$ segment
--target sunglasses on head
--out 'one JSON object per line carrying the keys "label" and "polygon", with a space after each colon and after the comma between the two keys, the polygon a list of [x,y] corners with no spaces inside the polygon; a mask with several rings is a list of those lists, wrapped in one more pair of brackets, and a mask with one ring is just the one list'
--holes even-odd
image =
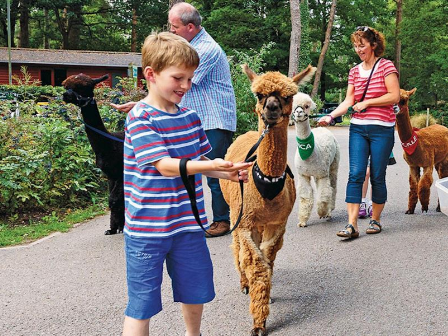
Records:
{"label": "sunglasses on head", "polygon": [[370,28],[367,26],[358,26],[356,29],[356,31],[361,31],[363,32],[370,31]]}

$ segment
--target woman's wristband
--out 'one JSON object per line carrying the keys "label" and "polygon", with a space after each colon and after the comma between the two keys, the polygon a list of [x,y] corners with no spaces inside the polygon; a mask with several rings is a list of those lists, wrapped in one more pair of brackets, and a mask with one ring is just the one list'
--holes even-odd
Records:
{"label": "woman's wristband", "polygon": [[330,114],[327,115],[331,118],[330,122],[334,120],[333,116]]}

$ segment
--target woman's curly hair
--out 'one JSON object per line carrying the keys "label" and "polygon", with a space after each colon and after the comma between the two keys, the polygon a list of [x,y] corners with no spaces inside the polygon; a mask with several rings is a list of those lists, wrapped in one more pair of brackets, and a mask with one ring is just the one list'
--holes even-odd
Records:
{"label": "woman's curly hair", "polygon": [[356,43],[360,42],[362,38],[368,41],[374,50],[375,57],[381,57],[384,53],[386,44],[384,35],[380,32],[373,28],[365,26],[366,27],[358,27],[356,31],[351,35],[351,39],[352,43]]}

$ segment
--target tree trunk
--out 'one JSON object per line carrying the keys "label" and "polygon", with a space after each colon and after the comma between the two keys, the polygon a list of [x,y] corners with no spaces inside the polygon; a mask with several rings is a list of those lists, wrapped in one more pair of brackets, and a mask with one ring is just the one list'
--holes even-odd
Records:
{"label": "tree trunk", "polygon": [[290,0],[291,23],[292,27],[291,34],[290,47],[288,76],[293,77],[297,73],[299,60],[301,39],[301,23],[300,4],[300,0]]}
{"label": "tree trunk", "polygon": [[134,6],[132,9],[132,19],[131,42],[131,52],[136,52],[137,50],[137,25],[138,21],[137,10]]}
{"label": "tree trunk", "polygon": [[60,16],[59,9],[56,7],[53,8],[56,18],[56,20],[59,31],[62,37],[62,49],[68,49],[69,44],[68,41],[68,28],[67,26],[68,24],[66,19],[67,15],[67,8],[65,7],[62,12],[62,16],[61,14]]}
{"label": "tree trunk", "polygon": [[401,50],[400,30],[400,26],[402,19],[402,10],[403,0],[395,0],[397,5],[396,12],[395,34],[395,65],[398,72],[399,74],[400,72]]}
{"label": "tree trunk", "polygon": [[49,12],[47,8],[44,8],[44,47],[45,49],[49,49],[49,40],[48,36],[49,26]]}
{"label": "tree trunk", "polygon": [[70,8],[72,15],[69,16],[68,23],[68,49],[76,50],[80,48],[80,40],[81,28],[83,23],[82,10],[82,4],[73,4]]}
{"label": "tree trunk", "polygon": [[169,0],[169,9],[175,4],[182,2],[185,2],[182,0]]}
{"label": "tree trunk", "polygon": [[332,0],[332,2],[327,28],[325,35],[325,38],[319,58],[314,82],[313,87],[311,94],[312,99],[317,93],[318,89],[321,75],[325,57],[327,51],[329,47],[331,32],[333,24],[335,14],[336,10],[337,0]]}
{"label": "tree trunk", "polygon": [[19,7],[20,15],[20,24],[19,43],[19,47],[24,48],[28,48],[29,46],[29,9],[30,1],[28,0],[21,0],[20,3]]}

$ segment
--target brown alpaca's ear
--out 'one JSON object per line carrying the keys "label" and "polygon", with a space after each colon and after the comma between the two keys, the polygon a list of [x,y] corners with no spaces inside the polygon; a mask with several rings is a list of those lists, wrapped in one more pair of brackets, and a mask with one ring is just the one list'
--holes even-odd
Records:
{"label": "brown alpaca's ear", "polygon": [[415,93],[417,89],[418,88],[413,88],[413,89],[407,92],[409,97]]}
{"label": "brown alpaca's ear", "polygon": [[312,65],[307,65],[309,66],[298,74],[293,77],[293,81],[299,85],[299,86],[308,82],[312,77],[316,71],[318,69],[315,67],[310,66]]}
{"label": "brown alpaca's ear", "polygon": [[94,79],[93,78],[94,85],[95,85],[109,78],[109,76],[110,75],[106,74],[98,78]]}
{"label": "brown alpaca's ear", "polygon": [[243,71],[247,76],[252,83],[253,81],[257,76],[255,72],[249,68],[247,64],[242,64],[244,65],[241,65]]}

